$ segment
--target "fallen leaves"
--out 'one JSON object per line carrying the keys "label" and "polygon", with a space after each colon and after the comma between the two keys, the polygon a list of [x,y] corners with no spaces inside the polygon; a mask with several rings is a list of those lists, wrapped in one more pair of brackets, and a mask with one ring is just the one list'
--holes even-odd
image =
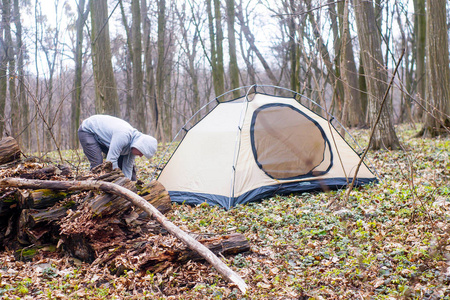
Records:
{"label": "fallen leaves", "polygon": [[[366,186],[353,190],[348,203],[341,203],[344,191],[331,191],[326,193],[302,194],[272,197],[261,202],[236,207],[228,211],[212,206],[205,205],[194,207],[175,204],[168,218],[184,230],[200,234],[220,234],[238,232],[244,234],[251,244],[251,252],[223,257],[224,261],[251,286],[247,295],[241,295],[236,288],[226,282],[207,264],[189,261],[182,265],[165,266],[161,272],[140,272],[132,269],[134,265],[148,258],[142,255],[126,253],[120,257],[120,263],[130,270],[119,276],[99,265],[82,263],[69,257],[39,255],[40,259],[26,263],[16,262],[10,251],[0,252],[0,297],[31,299],[71,299],[75,298],[108,299],[292,299],[356,299],[441,298],[450,297],[450,237],[450,139],[417,139],[402,135],[406,151],[384,151],[370,152],[370,158],[384,179],[379,184]],[[181,247],[175,239],[158,235],[148,238],[148,247],[155,252]],[[144,174],[152,175],[155,165],[144,161],[138,161]],[[357,133],[362,139],[366,135]]]}

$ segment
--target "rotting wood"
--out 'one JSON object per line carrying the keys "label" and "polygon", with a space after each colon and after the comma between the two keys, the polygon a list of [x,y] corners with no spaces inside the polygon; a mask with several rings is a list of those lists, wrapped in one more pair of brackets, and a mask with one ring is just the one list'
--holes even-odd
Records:
{"label": "rotting wood", "polygon": [[0,140],[0,165],[3,164],[11,162],[20,158],[21,151],[19,146],[16,140],[12,137],[6,137]]}
{"label": "rotting wood", "polygon": [[[212,238],[197,240],[214,253],[222,255],[234,254],[251,250],[249,244],[244,235],[237,233]],[[188,260],[199,260],[204,259],[196,252],[189,249],[185,250],[168,250],[161,254],[155,256],[149,257],[142,261],[140,267],[141,269],[148,270],[153,272],[160,271],[161,265],[162,264],[167,261],[174,262],[184,262]]]}
{"label": "rotting wood", "polygon": [[62,191],[55,191],[48,189],[38,189],[40,190],[35,190],[31,192],[27,199],[27,204],[30,208],[39,209],[43,209],[48,208],[52,206],[69,196],[70,196],[70,193],[66,193]]}
{"label": "rotting wood", "polygon": [[5,178],[0,180],[0,187],[14,187],[28,189],[39,189],[46,188],[56,190],[65,190],[69,191],[82,190],[97,190],[118,195],[127,199],[134,205],[140,208],[152,216],[166,229],[187,245],[191,249],[196,252],[213,266],[224,278],[237,285],[241,292],[245,293],[248,287],[244,280],[227,266],[210,250],[205,246],[183,231],[171,222],[160,212],[152,205],[140,196],[129,190],[116,184],[102,181],[94,181],[90,180],[84,181],[54,181],[32,180],[17,178]]}
{"label": "rotting wood", "polygon": [[169,194],[162,184],[156,180],[153,180],[139,192],[139,195],[146,200],[152,205],[157,208],[160,212],[164,214],[172,209]]}

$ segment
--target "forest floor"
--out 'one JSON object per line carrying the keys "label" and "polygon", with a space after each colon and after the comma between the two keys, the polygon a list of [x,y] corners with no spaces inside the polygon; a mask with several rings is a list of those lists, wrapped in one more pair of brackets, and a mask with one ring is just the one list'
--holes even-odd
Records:
{"label": "forest floor", "polygon": [[[450,299],[450,138],[422,139],[413,137],[419,128],[403,127],[397,129],[405,151],[370,151],[369,157],[382,179],[380,183],[357,188],[352,192],[348,201],[344,202],[345,190],[278,196],[260,202],[236,207],[228,211],[206,205],[195,207],[173,204],[173,211],[166,216],[184,231],[214,235],[237,232],[245,235],[251,245],[251,252],[221,258],[249,284],[248,294],[242,295],[237,288],[224,281],[218,273],[206,263],[194,262],[173,266],[157,274],[128,271],[122,276],[111,275],[107,269],[81,262],[62,253],[44,252],[31,262],[16,261],[10,251],[0,252],[0,298],[7,299],[276,299]],[[153,172],[155,165],[138,159],[142,178]],[[353,131],[354,136],[364,145],[367,140],[368,131]],[[84,159],[83,155],[65,151],[65,158],[75,160]],[[167,243],[175,243],[173,236],[159,237]],[[78,165],[83,169],[88,165],[84,162]]]}

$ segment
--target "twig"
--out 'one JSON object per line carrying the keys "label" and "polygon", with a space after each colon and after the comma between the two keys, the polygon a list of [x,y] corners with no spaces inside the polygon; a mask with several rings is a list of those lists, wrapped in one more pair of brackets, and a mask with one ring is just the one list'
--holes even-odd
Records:
{"label": "twig", "polygon": [[370,148],[371,143],[375,132],[376,127],[380,120],[383,107],[387,99],[388,94],[390,89],[392,85],[399,66],[403,58],[405,51],[405,49],[403,49],[401,56],[396,66],[391,79],[387,88],[380,107],[377,118],[373,126],[368,143],[368,144],[364,152],[361,157],[356,169],[352,180],[349,187],[348,187],[344,200],[346,202],[348,201],[350,194],[354,186],[356,179],[358,173],[361,165]]}

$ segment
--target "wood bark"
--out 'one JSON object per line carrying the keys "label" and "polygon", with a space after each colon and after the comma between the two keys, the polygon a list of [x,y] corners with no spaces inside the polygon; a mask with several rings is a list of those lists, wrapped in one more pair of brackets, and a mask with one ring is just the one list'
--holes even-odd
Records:
{"label": "wood bark", "polygon": [[[382,108],[381,103],[383,96],[388,88],[387,76],[388,74],[384,64],[383,56],[381,51],[380,34],[376,23],[374,7],[372,1],[355,0],[354,5],[358,34],[362,55],[362,62],[364,66],[365,78],[367,84],[368,96],[368,107],[369,123],[373,126],[379,112]],[[379,124],[376,128],[374,134],[372,149],[400,149],[400,144],[392,123],[390,110],[388,106],[383,109]]]}
{"label": "wood bark", "polygon": [[225,92],[224,71],[223,45],[223,40],[224,38],[222,26],[222,18],[220,0],[213,0],[214,6],[215,33],[216,53],[215,60],[216,58],[216,71],[217,75],[216,78],[217,81],[214,87],[218,87],[215,91],[217,97]]}
{"label": "wood bark", "polygon": [[[4,24],[6,24],[6,13],[2,8],[1,13],[0,38],[0,115],[5,116],[5,111],[7,95],[7,68],[8,60],[7,56],[8,52],[8,46],[3,42],[4,36]],[[2,138],[5,127],[5,120],[3,117],[0,121],[0,138]]]}
{"label": "wood bark", "polygon": [[154,218],[169,232],[174,235],[186,244],[191,249],[199,254],[206,260],[226,279],[237,285],[244,294],[247,289],[247,284],[234,272],[219,259],[213,252],[176,226],[171,222],[160,212],[143,198],[129,190],[116,184],[102,181],[53,181],[31,180],[16,178],[5,178],[0,180],[0,187],[14,187],[26,189],[37,189],[46,188],[54,190],[74,191],[85,190],[96,190],[120,196],[128,200],[134,205],[138,207]]}
{"label": "wood bark", "polygon": [[22,38],[22,25],[20,16],[19,0],[14,0],[14,7],[13,11],[14,21],[16,29],[16,44],[17,66],[18,92],[18,98],[20,121],[19,119],[20,124],[19,127],[23,132],[21,141],[27,150],[28,149],[29,143],[29,131],[30,131],[28,122],[29,106],[26,95],[24,65],[25,67],[24,60],[25,47]]}
{"label": "wood bark", "polygon": [[165,57],[166,53],[165,38],[165,32],[166,24],[165,20],[166,2],[165,0],[158,0],[158,24],[157,43],[158,53],[156,75],[156,97],[155,101],[156,109],[156,135],[158,140],[161,140],[162,144],[165,144],[165,138],[163,123],[164,109],[163,105],[165,97],[164,93],[165,87]]}
{"label": "wood bark", "polygon": [[112,65],[112,59],[109,32],[108,17],[108,11],[107,0],[96,0],[90,2],[91,8],[91,22],[92,26],[91,35],[92,57],[92,63],[94,72],[95,90],[95,105],[96,113],[107,114],[120,117],[118,94]]}
{"label": "wood bark", "polygon": [[0,165],[3,164],[11,162],[19,158],[20,158],[21,151],[19,146],[16,140],[12,137],[6,137],[0,140]]}
{"label": "wood bark", "polygon": [[[230,60],[229,64],[230,88],[233,89],[237,89],[239,86],[239,71],[237,59],[236,48],[235,30],[234,26],[235,22],[235,4],[234,0],[226,0],[227,16],[228,40],[229,48],[229,52]],[[233,92],[233,98],[237,98],[241,95],[238,90]]]}
{"label": "wood bark", "polygon": [[[211,238],[199,239],[198,241],[215,254],[226,255],[249,251],[250,249],[249,244],[244,235],[236,233],[233,234]],[[193,260],[195,261],[204,259],[197,252],[190,249],[184,249],[186,250],[165,251],[164,253],[148,257],[140,264],[139,268],[153,272],[161,272],[161,268],[166,267],[166,262],[175,262],[182,263],[188,260]]]}
{"label": "wood bark", "polygon": [[142,58],[142,46],[141,23],[140,0],[132,0],[131,6],[132,14],[132,39],[133,55],[132,59],[133,67],[133,98],[134,104],[135,118],[136,128],[142,132],[146,132],[146,119],[145,115],[146,109],[145,103],[143,95],[143,83]]}
{"label": "wood bark", "polygon": [[422,120],[423,114],[423,108],[425,107],[426,87],[426,65],[425,61],[426,51],[426,28],[427,24],[426,19],[425,0],[414,0],[414,25],[415,47],[416,64],[415,73],[416,95],[416,101],[419,102],[415,105],[414,114],[416,121]]}
{"label": "wood bark", "polygon": [[71,144],[73,149],[78,148],[78,136],[77,132],[81,122],[81,103],[82,85],[83,43],[83,32],[84,24],[88,16],[89,10],[89,4],[87,5],[87,9],[85,9],[85,0],[80,0],[77,6],[77,15],[78,13],[76,24],[76,41],[74,57],[75,63],[74,85],[73,86],[71,109],[71,124],[72,128],[71,133]]}
{"label": "wood bark", "polygon": [[123,0],[119,0],[119,5],[121,10],[122,22],[125,30],[127,47],[126,47],[124,60],[126,81],[125,85],[126,103],[125,113],[123,118],[129,123],[133,123],[132,120],[134,118],[136,109],[135,104],[133,100],[133,90],[132,83],[133,79],[132,71],[133,73],[132,61],[133,63],[134,52],[132,42],[132,35],[130,27],[128,24],[126,13],[123,4]]}
{"label": "wood bark", "polygon": [[224,92],[224,76],[223,53],[223,33],[221,23],[221,19],[220,2],[217,0],[206,0],[208,20],[208,24],[211,50],[210,51],[210,61],[212,72],[214,91],[216,96],[221,96]]}
{"label": "wood bark", "polygon": [[348,17],[349,12],[348,7],[348,0],[347,0],[342,3],[342,10],[343,12],[341,28],[341,44],[340,66],[339,70],[342,77],[342,83],[344,94],[344,105],[342,111],[341,123],[354,127],[363,124],[363,117],[361,103],[359,97],[357,72],[354,58],[352,42],[350,32]]}
{"label": "wood bark", "polygon": [[427,109],[427,113],[423,130],[423,136],[428,137],[432,137],[443,134],[450,135],[450,77],[449,56],[448,39],[446,17],[446,0],[437,0],[433,1],[427,1],[426,5],[427,19],[427,48]]}
{"label": "wood bark", "polygon": [[8,86],[9,90],[10,112],[11,135],[17,139],[19,138],[19,119],[20,121],[19,112],[19,107],[18,100],[16,96],[16,86],[15,53],[15,49],[12,38],[11,27],[11,0],[3,0],[3,5],[2,9],[5,16],[5,23],[3,24],[4,30],[4,41],[8,48],[7,54],[8,66],[8,75],[7,77],[9,82]]}
{"label": "wood bark", "polygon": [[296,14],[295,4],[293,0],[289,0],[289,4],[287,8],[287,13],[292,15],[287,19],[289,35],[288,39],[289,59],[291,68],[290,73],[290,86],[291,90],[298,92],[300,87],[299,76],[299,71],[300,67],[297,63],[297,54],[296,31],[296,27],[295,18],[292,16]]}

